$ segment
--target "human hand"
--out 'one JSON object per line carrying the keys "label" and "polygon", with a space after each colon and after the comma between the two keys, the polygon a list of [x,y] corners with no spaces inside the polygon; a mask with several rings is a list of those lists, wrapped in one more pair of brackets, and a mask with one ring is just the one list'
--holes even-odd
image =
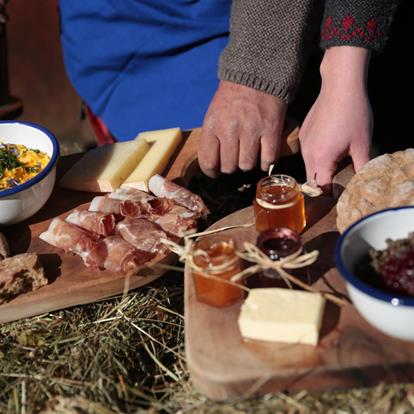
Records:
{"label": "human hand", "polygon": [[267,170],[270,164],[276,160],[280,151],[280,139],[284,124],[287,104],[274,96],[256,90],[252,88],[226,81],[221,81],[204,119],[198,153],[199,164],[203,172],[210,177],[216,177],[219,171],[223,173],[233,173],[238,167],[246,171],[254,168],[258,160],[259,152],[261,168]]}
{"label": "human hand", "polygon": [[368,51],[364,49],[347,47],[347,49],[356,49],[357,57],[353,54],[355,50],[338,51],[338,53],[344,52],[346,59],[351,58],[351,64],[343,65],[342,56],[328,56],[329,65],[322,63],[321,69],[322,79],[322,87],[319,95],[304,121],[300,131],[301,148],[306,167],[307,179],[316,179],[317,184],[322,187],[331,184],[338,162],[346,156],[350,154],[356,172],[369,160],[369,153],[373,122],[373,118],[366,87],[366,60]]}

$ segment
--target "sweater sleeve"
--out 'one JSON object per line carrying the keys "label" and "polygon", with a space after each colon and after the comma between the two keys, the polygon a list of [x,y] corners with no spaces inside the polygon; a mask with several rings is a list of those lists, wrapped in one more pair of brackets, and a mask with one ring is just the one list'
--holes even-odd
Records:
{"label": "sweater sleeve", "polygon": [[230,41],[221,56],[219,66],[219,79],[225,80],[251,87],[275,96],[290,103],[293,98],[302,74],[311,43],[320,23],[319,17],[322,13],[321,0],[233,0],[230,29]]}
{"label": "sweater sleeve", "polygon": [[321,28],[321,47],[324,49],[334,46],[340,46],[345,45],[361,47],[376,51],[380,51],[386,42],[387,36],[394,12],[397,6],[398,0],[326,0],[325,7],[324,17]]}

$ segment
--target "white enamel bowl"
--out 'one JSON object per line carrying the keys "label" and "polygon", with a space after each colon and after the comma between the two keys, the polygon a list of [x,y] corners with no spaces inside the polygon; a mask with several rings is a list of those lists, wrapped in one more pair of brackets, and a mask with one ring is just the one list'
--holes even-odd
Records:
{"label": "white enamel bowl", "polygon": [[51,158],[49,162],[43,170],[34,177],[22,184],[9,189],[0,191],[0,225],[8,225],[20,222],[28,218],[37,212],[46,203],[52,192],[55,183],[56,165],[59,155],[59,145],[54,135],[44,128],[35,124],[23,122],[5,121],[0,121],[0,142],[7,143],[22,144],[30,148],[37,149],[47,153]]}
{"label": "white enamel bowl", "polygon": [[379,249],[386,248],[386,238],[399,239],[407,237],[408,233],[414,232],[414,206],[401,207],[383,210],[362,218],[347,229],[339,239],[336,246],[335,258],[337,267],[342,276],[346,281],[347,290],[356,308],[363,318],[379,330],[388,335],[405,340],[414,341],[414,297],[396,294],[371,286],[360,279],[354,272],[355,266],[370,248]]}

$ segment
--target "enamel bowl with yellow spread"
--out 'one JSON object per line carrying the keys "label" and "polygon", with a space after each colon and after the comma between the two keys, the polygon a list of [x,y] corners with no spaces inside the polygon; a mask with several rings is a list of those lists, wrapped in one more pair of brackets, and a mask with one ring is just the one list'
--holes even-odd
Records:
{"label": "enamel bowl with yellow spread", "polygon": [[59,156],[59,148],[58,143],[54,135],[43,127],[31,123],[8,121],[0,121],[0,225],[8,225],[20,222],[35,214],[46,202],[51,194],[55,183],[56,163]]}

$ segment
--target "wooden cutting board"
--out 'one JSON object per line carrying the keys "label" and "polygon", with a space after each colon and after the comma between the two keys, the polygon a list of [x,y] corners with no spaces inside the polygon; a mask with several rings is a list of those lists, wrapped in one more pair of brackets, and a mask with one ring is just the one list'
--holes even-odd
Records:
{"label": "wooden cutting board", "polygon": [[[164,273],[166,269],[156,268],[142,268],[138,274],[127,279],[122,274],[105,271],[93,272],[84,266],[81,259],[77,256],[63,253],[59,250],[39,239],[38,235],[47,229],[52,219],[57,216],[64,218],[71,210],[91,201],[96,194],[75,191],[61,188],[56,186],[50,198],[44,207],[34,216],[20,224],[0,229],[7,237],[13,254],[28,252],[37,252],[45,269],[49,284],[34,292],[23,294],[6,304],[0,305],[0,323],[11,321],[77,305],[93,302],[140,287],[153,281]],[[183,143],[177,150],[166,170],[166,175],[169,179],[179,181],[186,185],[198,170],[197,155],[197,147],[200,135],[200,129],[195,129],[186,133]],[[283,154],[288,155],[299,151],[298,128],[295,122],[289,121],[286,125],[283,141]],[[56,182],[83,155],[77,154],[70,156],[62,157],[59,161]],[[173,254],[163,258],[159,258],[149,264],[159,263],[172,263],[176,260]]]}
{"label": "wooden cutting board", "polygon": [[[369,386],[383,382],[409,382],[414,380],[414,343],[406,342],[388,337],[372,327],[361,318],[352,304],[340,308],[328,302],[325,311],[319,346],[285,344],[243,339],[240,334],[237,322],[242,301],[226,308],[213,308],[196,300],[191,272],[186,266],[185,273],[185,327],[186,361],[195,387],[211,399],[220,400],[260,395],[277,391],[296,391],[303,390],[320,391],[341,388]],[[346,294],[345,285],[336,269],[333,260],[333,250],[338,234],[335,224],[336,216],[335,199],[326,197],[306,199],[308,227],[301,237],[308,251],[319,249],[321,258],[309,268],[309,276],[317,288],[326,291],[333,290]],[[214,224],[211,228],[216,228],[254,221],[252,208],[247,208],[232,214]],[[246,240],[255,243],[257,235],[254,227],[234,229],[222,233],[232,235],[238,244]]]}
{"label": "wooden cutting board", "polygon": [[[25,252],[36,252],[45,269],[46,276],[49,280],[49,284],[34,292],[27,293],[19,296],[8,303],[0,305],[0,323],[7,322],[81,304],[90,303],[137,288],[153,281],[164,273],[165,269],[155,267],[142,267],[137,274],[127,278],[121,273],[106,271],[94,271],[85,267],[80,257],[69,253],[65,253],[38,238],[39,234],[47,229],[52,219],[57,216],[65,218],[73,208],[86,209],[95,194],[77,192],[56,187],[46,206],[35,216],[28,221],[21,224],[2,229],[8,240],[13,254]],[[170,264],[176,259],[171,254],[166,256],[158,257],[148,263],[148,266],[161,263]],[[69,161],[63,157],[62,163]],[[86,205],[81,203],[87,201]]]}

